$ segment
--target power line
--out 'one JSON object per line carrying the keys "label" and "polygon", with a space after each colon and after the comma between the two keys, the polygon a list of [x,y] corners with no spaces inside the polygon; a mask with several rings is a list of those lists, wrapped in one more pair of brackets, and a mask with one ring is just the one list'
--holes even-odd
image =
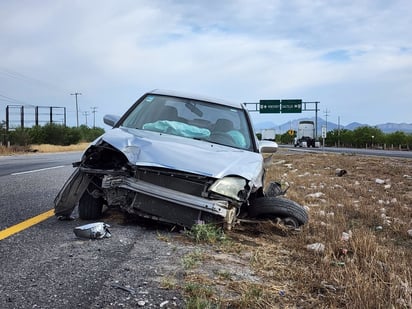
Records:
{"label": "power line", "polygon": [[0,100],[2,101],[18,104],[26,104],[23,102],[18,100],[11,97],[0,94]]}

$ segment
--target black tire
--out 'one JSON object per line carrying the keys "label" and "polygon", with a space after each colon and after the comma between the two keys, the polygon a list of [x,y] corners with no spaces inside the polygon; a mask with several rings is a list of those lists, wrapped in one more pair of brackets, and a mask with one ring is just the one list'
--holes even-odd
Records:
{"label": "black tire", "polygon": [[295,227],[306,224],[308,220],[308,214],[302,206],[295,202],[286,198],[277,196],[276,197],[267,196],[254,199],[251,204],[248,208],[248,213],[251,218],[280,218],[285,224],[290,225],[296,225]]}
{"label": "black tire", "polygon": [[90,193],[97,188],[96,187],[95,185],[91,184],[81,197],[79,201],[78,210],[79,214],[79,218],[85,220],[95,220],[100,218],[102,214],[103,203],[103,199],[101,198],[102,197],[98,198],[93,197]]}

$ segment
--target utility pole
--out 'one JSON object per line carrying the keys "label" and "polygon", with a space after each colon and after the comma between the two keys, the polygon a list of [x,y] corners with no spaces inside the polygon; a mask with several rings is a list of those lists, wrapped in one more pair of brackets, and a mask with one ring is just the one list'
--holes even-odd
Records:
{"label": "utility pole", "polygon": [[72,93],[70,94],[75,96],[76,108],[76,115],[77,127],[79,127],[79,118],[78,111],[79,113],[78,105],[78,101],[77,99],[78,95],[82,95],[82,93],[74,92],[76,93]]}
{"label": "utility pole", "polygon": [[96,112],[97,108],[98,107],[91,107],[93,116],[93,128],[95,128],[95,115],[97,111]]}
{"label": "utility pole", "polygon": [[324,112],[325,116],[326,119],[325,118],[326,124],[326,132],[327,130],[327,125],[328,121],[327,120],[328,120],[328,116],[330,113],[331,112],[326,109]]}
{"label": "utility pole", "polygon": [[88,118],[88,115],[91,114],[87,111],[85,111],[84,113],[83,111],[83,114],[85,117],[86,122],[85,123],[87,128],[88,124],[88,120],[87,122]]}

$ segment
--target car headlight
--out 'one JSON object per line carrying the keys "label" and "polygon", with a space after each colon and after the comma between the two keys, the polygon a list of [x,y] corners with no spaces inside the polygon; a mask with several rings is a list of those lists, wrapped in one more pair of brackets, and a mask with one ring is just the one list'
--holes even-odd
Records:
{"label": "car headlight", "polygon": [[231,198],[240,201],[246,200],[248,197],[247,183],[246,179],[238,177],[234,177],[228,176],[217,180],[210,186],[209,191]]}

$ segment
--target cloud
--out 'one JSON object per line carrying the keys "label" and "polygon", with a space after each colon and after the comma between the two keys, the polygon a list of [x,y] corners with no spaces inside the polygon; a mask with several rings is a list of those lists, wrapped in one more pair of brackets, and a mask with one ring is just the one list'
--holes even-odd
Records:
{"label": "cloud", "polygon": [[[412,59],[412,44],[409,38],[412,25],[412,8],[408,1],[252,1],[184,1],[180,0],[124,1],[26,1],[0,3],[0,39],[5,43],[0,48],[2,63],[0,70],[0,94],[33,104],[59,104],[73,108],[71,92],[78,91],[84,94],[80,99],[83,107],[98,106],[100,114],[111,113],[114,101],[118,111],[124,111],[142,92],[155,88],[166,88],[200,93],[244,102],[270,98],[298,98],[321,101],[321,106],[336,115],[344,114],[348,121],[370,122],[391,121],[405,121],[405,110],[410,111]],[[396,98],[397,109],[387,112],[388,98]],[[13,78],[5,72],[15,72],[30,78]],[[6,102],[0,99],[0,120]]]}

